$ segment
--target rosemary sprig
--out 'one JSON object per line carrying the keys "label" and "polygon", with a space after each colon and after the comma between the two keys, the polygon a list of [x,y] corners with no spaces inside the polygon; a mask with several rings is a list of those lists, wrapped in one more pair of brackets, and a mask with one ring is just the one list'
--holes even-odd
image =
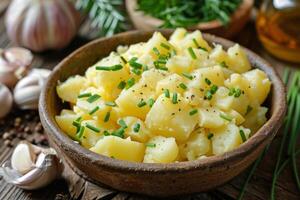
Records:
{"label": "rosemary sprig", "polygon": [[100,34],[106,36],[110,36],[114,34],[115,33],[120,32],[126,29],[125,24],[125,17],[121,9],[123,2],[122,0],[76,0],[76,8],[82,10],[86,13],[88,13],[89,17],[92,21],[91,26],[100,29]]}

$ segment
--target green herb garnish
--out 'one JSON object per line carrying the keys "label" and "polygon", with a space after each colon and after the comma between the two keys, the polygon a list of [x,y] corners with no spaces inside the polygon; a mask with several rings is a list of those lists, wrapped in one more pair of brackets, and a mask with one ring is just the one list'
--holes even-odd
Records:
{"label": "green herb garnish", "polygon": [[109,136],[111,134],[106,130],[104,130],[103,135],[105,136]]}
{"label": "green herb garnish", "polygon": [[220,116],[222,118],[225,120],[230,121],[232,121],[233,118],[232,117],[221,113]]}
{"label": "green herb garnish", "polygon": [[224,68],[228,68],[228,66],[225,61],[222,61],[220,64],[220,66]]}
{"label": "green herb garnish", "polygon": [[137,58],[138,57],[134,57],[132,58],[128,61],[128,62],[130,66],[136,69],[142,69],[143,65],[139,63],[136,62]]}
{"label": "green herb garnish", "polygon": [[173,93],[172,99],[172,103],[175,104],[177,104],[178,103],[177,98],[177,93]]}
{"label": "green herb garnish", "polygon": [[215,135],[212,133],[208,133],[207,137],[209,140],[213,138],[212,137]]}
{"label": "green herb garnish", "polygon": [[152,98],[151,98],[148,100],[148,104],[150,108],[152,107],[155,102],[156,101]]}
{"label": "green herb garnish", "polygon": [[118,129],[114,131],[113,131],[111,135],[116,136],[122,138],[124,138],[124,133],[125,131],[123,127],[122,127]]}
{"label": "green herb garnish", "polygon": [[118,85],[118,89],[124,89],[126,85],[126,82],[125,81],[121,81]]}
{"label": "green herb garnish", "polygon": [[142,107],[148,104],[143,100],[141,100],[137,105],[138,107]]}
{"label": "green herb garnish", "polygon": [[184,83],[180,83],[179,86],[184,90],[188,89],[187,88],[187,87]]}
{"label": "green herb garnish", "polygon": [[164,89],[164,91],[165,97],[170,98],[170,93],[168,89]]}
{"label": "green herb garnish", "polygon": [[99,106],[97,106],[89,112],[89,115],[92,115],[99,110]]}
{"label": "green herb garnish", "polygon": [[90,96],[86,101],[90,103],[92,103],[98,100],[101,96],[97,94],[93,94],[95,95]]}
{"label": "green herb garnish", "polygon": [[189,114],[190,116],[194,115],[199,111],[196,109],[194,109],[190,111]]}
{"label": "green herb garnish", "polygon": [[93,94],[89,93],[84,93],[79,95],[78,94],[78,98],[82,98],[89,97]]}
{"label": "green herb garnish", "polygon": [[135,79],[134,78],[130,78],[130,80],[129,78],[126,85],[126,89],[128,89],[132,87],[135,83]]}
{"label": "green herb garnish", "polygon": [[124,67],[122,65],[118,64],[117,65],[109,66],[96,66],[96,70],[111,71],[117,71],[122,69]]}
{"label": "green herb garnish", "polygon": [[170,50],[170,46],[164,43],[161,43],[160,46],[168,50]]}
{"label": "green herb garnish", "polygon": [[138,133],[140,129],[140,124],[138,123],[136,123],[133,128],[133,131],[136,133]]}
{"label": "green herb garnish", "polygon": [[77,134],[76,133],[76,137],[80,140],[82,138],[85,128],[84,126],[81,126]]}
{"label": "green herb garnish", "polygon": [[183,76],[191,80],[193,80],[193,76],[189,74],[184,72],[185,73],[182,73]]}
{"label": "green herb garnish", "polygon": [[213,96],[212,92],[209,90],[205,92],[204,97],[205,100],[211,100]]}
{"label": "green herb garnish", "polygon": [[105,105],[113,107],[117,106],[118,105],[114,102],[106,102]]}
{"label": "green herb garnish", "polygon": [[239,132],[242,140],[244,143],[247,139],[246,136],[243,130],[241,129]]}
{"label": "green herb garnish", "polygon": [[86,128],[87,128],[97,133],[101,132],[100,131],[100,129],[89,124],[86,124]]}
{"label": "green herb garnish", "polygon": [[110,117],[110,112],[107,112],[104,118],[104,122],[108,122]]}
{"label": "green herb garnish", "polygon": [[155,148],[156,146],[156,144],[154,143],[148,143],[147,142],[146,147]]}
{"label": "green herb garnish", "polygon": [[214,94],[215,94],[218,89],[218,86],[214,85],[212,85],[210,89],[211,93]]}
{"label": "green herb garnish", "polygon": [[120,56],[120,57],[124,64],[127,64],[127,60],[122,56]]}
{"label": "green herb garnish", "polygon": [[157,56],[161,55],[160,54],[159,50],[155,47],[152,49]]}
{"label": "green herb garnish", "polygon": [[193,59],[197,59],[197,57],[195,53],[196,52],[194,52],[192,47],[190,47],[189,46],[188,51],[190,55]]}
{"label": "green herb garnish", "polygon": [[119,125],[124,128],[127,128],[127,126],[126,122],[122,119],[121,118],[118,122]]}
{"label": "green herb garnish", "polygon": [[205,81],[207,85],[211,85],[211,81],[207,78],[205,78]]}

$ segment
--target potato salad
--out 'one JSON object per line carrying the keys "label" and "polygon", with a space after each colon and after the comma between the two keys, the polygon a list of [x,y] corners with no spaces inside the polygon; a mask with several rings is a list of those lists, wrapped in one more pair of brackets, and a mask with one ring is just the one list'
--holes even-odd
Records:
{"label": "potato salad", "polygon": [[258,69],[251,69],[251,65],[243,49],[237,44],[226,50],[219,44],[210,44],[204,40],[200,31],[188,33],[185,29],[179,28],[174,31],[169,40],[159,32],[155,32],[148,41],[126,46],[119,46],[115,51],[92,66],[88,68],[83,76],[78,75],[71,77],[57,85],[57,93],[63,102],[68,102],[70,107],[63,109],[59,115],[55,116],[56,121],[61,130],[84,147],[96,153],[116,159],[138,162],[151,163],[166,163],[204,159],[209,156],[221,155],[238,147],[249,139],[266,121],[266,115],[268,108],[262,105],[270,91],[271,83],[265,72]]}

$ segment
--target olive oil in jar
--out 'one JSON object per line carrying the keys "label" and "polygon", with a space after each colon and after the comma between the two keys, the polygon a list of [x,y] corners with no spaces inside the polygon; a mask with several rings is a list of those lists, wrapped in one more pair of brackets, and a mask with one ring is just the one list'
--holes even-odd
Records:
{"label": "olive oil in jar", "polygon": [[264,46],[270,53],[279,58],[288,61],[300,63],[300,1],[284,0],[272,0],[264,3],[260,10],[257,18],[256,25],[259,37]]}

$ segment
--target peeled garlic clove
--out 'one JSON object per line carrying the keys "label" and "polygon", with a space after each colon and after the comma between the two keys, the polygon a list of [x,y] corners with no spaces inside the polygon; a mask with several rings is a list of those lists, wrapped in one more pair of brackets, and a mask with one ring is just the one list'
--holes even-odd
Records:
{"label": "peeled garlic clove", "polygon": [[20,143],[14,150],[11,159],[11,164],[12,168],[22,174],[25,174],[34,168],[35,164],[36,156],[32,148],[26,143]]}
{"label": "peeled garlic clove", "polygon": [[[23,175],[14,169],[12,169],[12,165],[11,160],[5,162],[0,169],[0,175],[3,176],[4,180],[9,183],[13,184],[19,187],[24,189],[31,190],[37,189],[46,186],[54,180],[60,177],[63,170],[63,165],[58,158],[56,153],[54,149],[50,148],[42,148],[32,144],[25,142],[29,145],[34,152],[38,153],[35,165],[30,171]],[[18,144],[21,145],[22,143]]]}
{"label": "peeled garlic clove", "polygon": [[7,61],[7,62],[12,63],[18,66],[26,67],[30,65],[31,64],[33,60],[33,56],[31,52],[28,50],[24,48],[18,47],[13,47],[6,50],[4,50],[3,55]]}
{"label": "peeled garlic clove", "polygon": [[14,90],[14,99],[16,104],[22,109],[37,109],[38,107],[38,102],[41,90],[44,84],[45,80],[51,72],[50,70],[42,69],[34,69],[25,77],[19,81]]}
{"label": "peeled garlic clove", "polygon": [[5,117],[10,111],[12,107],[13,103],[13,98],[11,93],[9,89],[4,85],[0,83],[0,103],[1,107],[0,112],[0,118]]}

